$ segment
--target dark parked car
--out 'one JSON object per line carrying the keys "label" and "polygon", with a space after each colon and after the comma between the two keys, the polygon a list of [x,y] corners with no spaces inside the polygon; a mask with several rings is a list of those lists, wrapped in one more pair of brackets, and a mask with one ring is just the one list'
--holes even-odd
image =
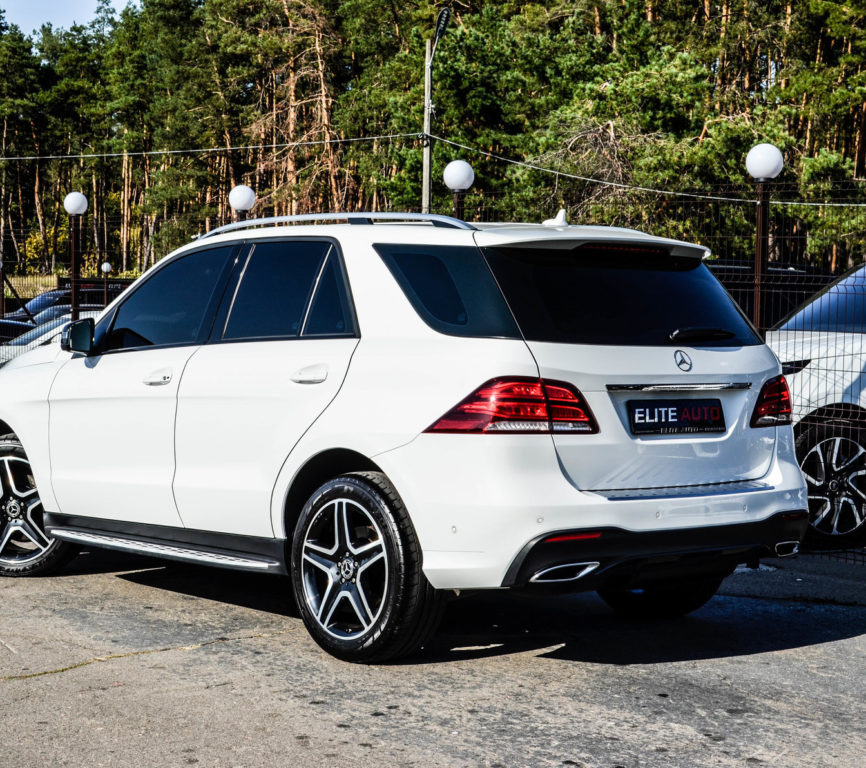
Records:
{"label": "dark parked car", "polygon": [[[47,291],[28,301],[22,308],[5,314],[2,320],[25,321],[31,328],[34,324],[30,318],[56,305],[69,305],[71,301],[71,293],[69,289],[56,289]],[[81,305],[95,305],[104,306],[104,289],[100,288],[82,288],[79,293]]]}

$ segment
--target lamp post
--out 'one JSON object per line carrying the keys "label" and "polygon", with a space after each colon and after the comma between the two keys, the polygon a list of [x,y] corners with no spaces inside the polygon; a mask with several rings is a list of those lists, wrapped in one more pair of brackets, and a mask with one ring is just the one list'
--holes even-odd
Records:
{"label": "lamp post", "polygon": [[112,267],[110,263],[106,261],[101,266],[101,270],[103,274],[104,292],[104,300],[103,307],[108,306],[108,295],[107,280],[108,276],[112,269]]}
{"label": "lamp post", "polygon": [[422,212],[429,215],[432,185],[432,144],[431,133],[434,108],[432,97],[432,65],[439,39],[445,34],[451,15],[450,9],[446,7],[441,9],[438,15],[433,39],[425,42],[425,74],[423,140],[422,197]]}
{"label": "lamp post", "polygon": [[453,211],[455,218],[464,219],[464,200],[466,192],[472,185],[474,181],[474,172],[470,164],[463,160],[454,160],[447,165],[443,173],[443,180],[453,194]]}
{"label": "lamp post", "polygon": [[755,255],[753,313],[753,322],[763,336],[764,326],[762,319],[762,281],[767,269],[769,250],[769,183],[780,174],[784,166],[783,156],[778,148],[767,142],[755,146],[747,153],[746,166],[748,172],[757,182],[756,248]]}
{"label": "lamp post", "polygon": [[229,203],[237,217],[238,221],[242,221],[246,220],[248,213],[254,206],[256,202],[256,195],[253,189],[246,185],[242,184],[234,187],[229,194]]}
{"label": "lamp post", "polygon": [[76,191],[66,195],[63,204],[66,211],[69,216],[70,228],[70,288],[71,320],[77,320],[79,316],[80,294],[79,290],[80,278],[80,266],[83,226],[83,218],[88,208],[88,201],[85,195]]}

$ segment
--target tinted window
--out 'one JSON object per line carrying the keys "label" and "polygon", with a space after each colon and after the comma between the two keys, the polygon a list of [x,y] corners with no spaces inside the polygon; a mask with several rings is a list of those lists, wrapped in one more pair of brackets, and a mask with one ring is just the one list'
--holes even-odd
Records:
{"label": "tinted window", "polygon": [[230,308],[223,335],[223,339],[235,339],[296,336],[300,334],[307,306],[331,246],[328,242],[294,242],[257,243],[253,248],[243,268]]}
{"label": "tinted window", "polygon": [[518,338],[519,333],[513,319],[491,274],[478,250],[472,247],[397,245],[374,245],[416,311],[429,326],[442,333],[460,336]]}
{"label": "tinted window", "polygon": [[866,333],[866,269],[861,268],[851,274],[840,279],[795,314],[778,329],[786,331],[823,331],[857,333]]}
{"label": "tinted window", "polygon": [[528,340],[582,344],[637,345],[645,346],[670,344],[669,335],[677,329],[721,329],[725,338],[695,338],[678,342],[694,346],[727,346],[754,345],[762,343],[723,288],[702,263],[693,258],[677,258],[656,250],[585,246],[567,251],[544,249],[486,249],[485,254],[523,333]]}
{"label": "tinted window", "polygon": [[216,290],[222,283],[221,279],[235,250],[232,246],[192,252],[165,265],[134,290],[117,310],[111,330],[107,335],[104,350],[111,350],[162,345],[189,344],[199,342],[210,329],[204,326]]}
{"label": "tinted window", "polygon": [[320,276],[302,332],[304,336],[329,335],[353,335],[355,331],[353,317],[348,300],[346,286],[336,249],[331,249],[327,262]]}

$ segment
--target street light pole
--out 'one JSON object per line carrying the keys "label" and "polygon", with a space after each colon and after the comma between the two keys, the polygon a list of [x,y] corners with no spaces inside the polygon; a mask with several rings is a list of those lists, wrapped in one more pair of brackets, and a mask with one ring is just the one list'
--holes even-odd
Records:
{"label": "street light pole", "polygon": [[433,105],[432,100],[432,74],[433,42],[428,39],[425,44],[424,110],[423,133],[422,196],[422,213],[430,214],[430,205],[432,182],[431,174],[432,162],[432,142],[431,138]]}
{"label": "street light pole", "polygon": [[88,207],[88,201],[85,195],[80,192],[70,192],[64,199],[64,208],[69,216],[70,230],[70,291],[71,317],[73,321],[79,319],[80,293],[80,278],[83,225],[83,219]]}
{"label": "street light pole", "polygon": [[104,290],[104,298],[103,307],[108,307],[108,292],[107,283],[108,275],[111,271],[112,267],[110,263],[106,261],[101,266],[101,270],[103,274]]}
{"label": "street light pole", "polygon": [[438,41],[444,35],[447,28],[451,13],[448,7],[441,9],[438,15],[433,39],[425,42],[424,110],[423,132],[422,191],[422,213],[429,214],[432,188],[432,140],[431,136],[434,107],[432,99],[432,66]]}
{"label": "street light pole", "polygon": [[453,212],[456,218],[464,219],[464,199],[467,191],[474,182],[474,171],[468,162],[461,160],[454,160],[447,165],[443,173],[443,180],[447,187],[453,191]]}
{"label": "street light pole", "polygon": [[769,183],[780,174],[784,166],[784,161],[780,150],[772,144],[764,143],[755,146],[747,153],[746,166],[748,173],[757,181],[756,241],[754,275],[753,318],[754,325],[763,336],[764,331],[762,297],[764,290],[764,278],[766,274],[769,257],[769,210],[770,194]]}

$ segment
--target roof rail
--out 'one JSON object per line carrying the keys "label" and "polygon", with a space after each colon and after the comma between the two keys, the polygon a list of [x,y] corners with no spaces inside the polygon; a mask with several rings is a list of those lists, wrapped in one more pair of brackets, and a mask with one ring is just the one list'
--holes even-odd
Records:
{"label": "roof rail", "polygon": [[290,223],[323,222],[332,221],[346,221],[350,224],[371,225],[376,221],[420,222],[430,222],[433,226],[467,230],[476,230],[474,226],[462,220],[447,216],[435,214],[403,213],[395,212],[349,212],[345,213],[309,214],[279,216],[246,220],[225,225],[198,236],[198,240],[221,233],[267,225],[276,225]]}

